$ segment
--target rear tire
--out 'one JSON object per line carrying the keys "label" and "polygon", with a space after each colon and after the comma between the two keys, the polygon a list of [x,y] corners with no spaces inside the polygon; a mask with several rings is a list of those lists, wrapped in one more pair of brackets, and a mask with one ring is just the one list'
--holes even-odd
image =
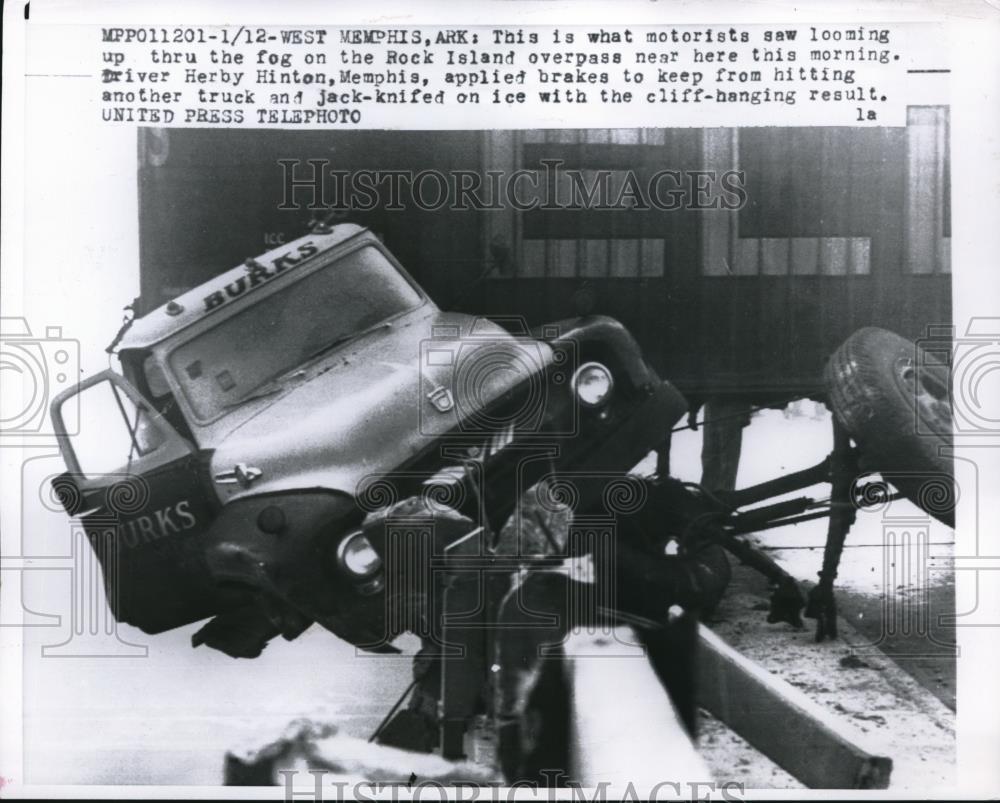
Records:
{"label": "rear tire", "polygon": [[883,329],[866,327],[852,334],[832,355],[826,367],[825,377],[831,410],[861,450],[863,469],[879,472],[907,498],[926,512],[953,528],[956,497],[952,457],[941,447],[952,447],[952,424],[949,371],[947,366],[935,360],[911,341]]}

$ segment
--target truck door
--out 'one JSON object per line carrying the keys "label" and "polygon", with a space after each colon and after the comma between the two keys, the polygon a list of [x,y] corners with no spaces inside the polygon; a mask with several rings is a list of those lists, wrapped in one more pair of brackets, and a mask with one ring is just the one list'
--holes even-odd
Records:
{"label": "truck door", "polygon": [[56,479],[56,491],[70,515],[79,517],[102,566],[107,600],[116,619],[155,634],[214,614],[221,603],[200,548],[200,538],[218,508],[202,480],[200,462],[194,445],[180,435],[127,381],[111,370],[95,375],[55,398],[52,407],[54,425],[68,472]]}

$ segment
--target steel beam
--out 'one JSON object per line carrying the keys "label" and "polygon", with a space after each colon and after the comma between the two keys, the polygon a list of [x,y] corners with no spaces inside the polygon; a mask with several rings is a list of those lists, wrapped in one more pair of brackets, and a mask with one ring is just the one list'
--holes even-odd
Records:
{"label": "steel beam", "polygon": [[862,737],[799,690],[739,653],[706,627],[700,626],[698,703],[753,746],[807,786],[814,788],[839,789],[883,789],[888,787],[892,768],[892,760],[864,749]]}

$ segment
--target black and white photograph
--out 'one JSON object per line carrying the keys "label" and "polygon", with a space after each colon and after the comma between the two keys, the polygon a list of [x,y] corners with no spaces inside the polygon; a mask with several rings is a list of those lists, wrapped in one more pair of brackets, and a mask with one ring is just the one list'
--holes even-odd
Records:
{"label": "black and white photograph", "polygon": [[0,451],[2,481],[0,797],[214,797],[295,800],[736,800],[787,797],[989,798],[997,790],[997,535],[1000,298],[996,285],[996,7],[874,3],[858,9],[674,9],[663,3],[623,4],[621,17],[586,3],[521,2],[358,10],[225,4],[174,12],[35,3],[6,9],[4,112],[18,81],[21,113],[5,116]]}

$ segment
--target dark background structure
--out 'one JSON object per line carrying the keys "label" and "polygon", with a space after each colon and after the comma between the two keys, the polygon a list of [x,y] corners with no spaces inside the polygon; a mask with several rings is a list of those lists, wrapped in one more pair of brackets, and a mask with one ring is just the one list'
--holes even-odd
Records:
{"label": "dark background structure", "polygon": [[503,210],[372,211],[348,216],[373,228],[441,306],[479,314],[524,316],[533,325],[589,312],[621,319],[637,337],[657,369],[690,396],[737,394],[758,400],[817,389],[825,359],[846,336],[863,325],[878,325],[919,340],[929,325],[947,325],[951,319],[948,107],[910,107],[906,128],[597,129],[532,131],[313,131],[146,129],[139,131],[139,181],[142,307],[147,310],[246,259],[304,234],[312,212],[280,209],[286,174],[278,160],[300,160],[300,175],[308,175],[307,159],[324,159],[335,170],[542,170],[542,159],[562,160],[562,169],[613,170],[611,185],[629,169],[641,180],[659,170],[744,170],[747,202],[742,210]]}

